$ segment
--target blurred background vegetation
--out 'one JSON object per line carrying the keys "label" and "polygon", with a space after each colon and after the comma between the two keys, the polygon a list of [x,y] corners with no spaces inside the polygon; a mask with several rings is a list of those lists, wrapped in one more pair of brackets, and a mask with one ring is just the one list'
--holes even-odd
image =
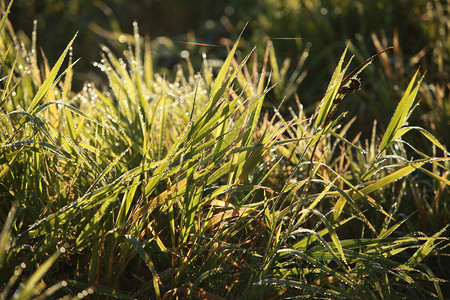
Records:
{"label": "blurred background vegetation", "polygon": [[[52,65],[71,36],[79,30],[79,35],[74,44],[74,56],[81,59],[76,68],[79,72],[75,82],[75,89],[80,89],[85,81],[101,82],[99,73],[91,64],[100,60],[100,43],[123,51],[132,40],[125,37],[132,32],[132,21],[137,21],[142,34],[151,38],[156,68],[173,69],[181,60],[182,50],[188,50],[197,71],[201,68],[202,54],[206,52],[209,58],[224,58],[227,52],[224,47],[211,47],[189,44],[185,42],[225,45],[227,40],[235,40],[248,21],[241,49],[245,53],[253,47],[262,55],[270,37],[281,66],[283,57],[290,60],[289,72],[294,72],[298,61],[305,60],[299,71],[307,70],[296,90],[303,105],[312,109],[314,103],[321,99],[331,73],[347,42],[352,41],[351,50],[355,57],[355,66],[383,48],[394,45],[394,51],[389,53],[383,64],[377,63],[362,74],[363,91],[353,97],[346,108],[351,112],[364,116],[365,124],[359,124],[369,132],[374,118],[386,126],[387,119],[396,104],[391,95],[402,95],[398,87],[406,86],[409,77],[420,65],[422,72],[427,72],[425,82],[421,89],[423,100],[418,115],[428,126],[449,147],[450,136],[445,129],[449,124],[449,68],[450,22],[448,11],[450,5],[448,0],[401,0],[397,1],[373,0],[348,1],[338,0],[260,0],[244,1],[232,0],[217,2],[198,0],[194,4],[187,0],[148,0],[138,1],[112,0],[108,1],[94,0],[52,0],[47,1],[19,0],[14,3],[10,17],[15,28],[30,36],[33,30],[33,20],[37,20],[37,44],[42,48]],[[281,95],[274,94],[269,97],[272,103],[279,103]],[[292,96],[287,103],[292,104],[294,100]],[[285,86],[280,83],[280,91]]]}
{"label": "blurred background vegetation", "polygon": [[[187,41],[187,35],[195,33],[201,42],[219,44],[221,38],[236,39],[245,23],[250,22],[243,35],[248,38],[250,46],[261,46],[267,42],[267,37],[273,38],[279,56],[297,58],[304,46],[310,43],[312,60],[307,65],[312,72],[310,81],[329,77],[323,69],[323,57],[330,63],[327,71],[331,70],[347,41],[351,40],[357,47],[363,57],[375,51],[372,34],[392,45],[397,34],[402,53],[414,69],[419,63],[431,73],[427,75],[441,83],[448,83],[448,47],[449,39],[448,1],[424,0],[401,0],[397,1],[371,0],[354,1],[332,0],[306,0],[302,1],[282,0],[260,0],[244,1],[232,0],[217,2],[197,0],[194,5],[189,0],[148,0],[138,1],[112,0],[108,1],[94,0],[51,0],[47,1],[17,0],[12,8],[10,19],[17,30],[22,30],[30,37],[33,29],[33,20],[37,20],[38,32],[38,44],[44,47],[44,51],[51,60],[56,60],[67,42],[63,37],[72,35],[77,31],[81,32],[74,45],[76,55],[83,58],[81,68],[90,69],[90,63],[99,59],[97,44],[105,42],[105,38],[111,37],[109,43],[117,40],[106,31],[118,33],[132,33],[132,21],[137,21],[142,33],[151,37],[168,36],[177,41]],[[179,50],[187,46],[179,43],[175,45]],[[323,87],[314,87],[320,91]]]}

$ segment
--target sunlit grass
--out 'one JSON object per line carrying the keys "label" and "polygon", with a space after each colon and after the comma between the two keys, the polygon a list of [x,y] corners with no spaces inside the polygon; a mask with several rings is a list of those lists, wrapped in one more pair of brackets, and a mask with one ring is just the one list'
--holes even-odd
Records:
{"label": "sunlit grass", "polygon": [[[294,96],[294,86],[300,82],[301,62],[289,81],[283,67],[279,68],[273,46],[269,43],[261,62],[252,50],[243,56],[237,55],[237,40],[219,69],[209,66],[206,57],[203,69],[195,73],[192,66],[177,69],[170,82],[164,74],[154,73],[149,43],[140,36],[136,23],[133,44],[121,57],[103,46],[101,61],[95,65],[104,73],[107,85],[98,87],[88,82],[80,93],[71,92],[73,65],[70,50],[73,38],[53,67],[37,59],[35,45],[30,49],[20,44],[5,16],[0,45],[2,86],[0,172],[2,203],[0,246],[1,299],[16,295],[19,299],[55,297],[81,298],[93,293],[98,297],[137,298],[230,298],[258,299],[295,297],[372,298],[443,298],[441,270],[428,262],[432,256],[438,257],[448,243],[443,226],[429,234],[407,225],[411,217],[402,214],[403,200],[410,193],[420,206],[421,197],[416,184],[424,178],[442,196],[448,184],[448,154],[444,146],[429,132],[420,127],[406,124],[415,106],[417,92],[422,81],[418,72],[412,76],[386,130],[373,129],[372,139],[365,141],[347,134],[355,119],[338,110],[346,95],[340,90],[349,68],[349,60],[345,49],[315,114],[306,117],[299,100],[290,117],[264,108],[265,97],[272,91],[280,96]],[[409,132],[419,132],[438,152],[428,153],[401,139]],[[428,210],[439,215],[440,200]]]}

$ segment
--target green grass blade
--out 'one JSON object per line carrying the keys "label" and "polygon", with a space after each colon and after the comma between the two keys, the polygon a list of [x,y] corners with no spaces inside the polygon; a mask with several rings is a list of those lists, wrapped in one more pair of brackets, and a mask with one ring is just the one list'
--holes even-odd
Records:
{"label": "green grass blade", "polygon": [[448,152],[443,145],[439,142],[435,136],[434,136],[428,131],[423,128],[419,127],[412,127],[415,129],[421,132],[422,134],[423,135],[436,146],[446,153],[448,154]]}
{"label": "green grass blade", "polygon": [[[136,300],[136,298],[128,295],[124,293],[118,291],[112,288],[107,287],[103,285],[93,285],[78,281],[74,280],[68,280],[66,281],[68,285],[69,286],[78,290],[82,290],[90,292],[94,292],[97,294],[102,295],[109,299],[111,298],[116,299],[132,300]],[[76,297],[72,300],[78,299],[80,299]],[[101,298],[103,297],[98,297]]]}
{"label": "green grass blade", "polygon": [[42,84],[39,89],[26,112],[31,113],[29,114],[34,114],[36,109],[40,103],[56,84],[55,80],[58,74],[60,68],[64,60],[64,59],[72,45],[77,35],[76,33],[75,35],[69,43],[56,63],[53,67],[46,79]]}
{"label": "green grass blade", "polygon": [[126,191],[123,197],[116,223],[120,226],[124,226],[125,225],[126,217],[128,214],[130,210],[133,199],[136,194],[137,190],[139,186],[140,179],[141,178],[137,177],[133,180],[132,186],[130,190]]}
{"label": "green grass blade", "polygon": [[441,288],[439,283],[442,282],[446,282],[446,280],[444,280],[437,278],[432,270],[429,266],[422,264],[420,264],[420,267],[424,268],[427,273],[428,277],[433,283],[435,287],[437,293],[440,300],[444,300],[445,299]]}
{"label": "green grass blade", "polygon": [[167,116],[166,111],[166,99],[165,84],[163,84],[163,90],[161,98],[160,102],[159,100],[161,111],[160,110],[159,129],[159,143],[158,145],[159,149],[157,149],[157,159],[160,160],[164,157],[164,153],[163,153],[165,145],[166,133],[166,120]]}
{"label": "green grass blade", "polygon": [[449,225],[447,225],[442,229],[427,240],[411,257],[406,264],[407,266],[414,267],[430,254],[430,252],[434,249],[436,245],[435,241],[445,232]]}
{"label": "green grass blade", "polygon": [[422,171],[428,174],[429,176],[434,178],[446,185],[449,186],[450,186],[450,180],[447,179],[447,178],[440,176],[439,175],[432,172],[424,168],[421,168],[421,172]]}
{"label": "green grass blade", "polygon": [[333,187],[334,183],[335,183],[336,179],[332,181],[334,182],[329,183],[321,193],[316,197],[315,198],[309,206],[301,215],[298,221],[296,222],[301,223],[307,215],[307,211],[308,212],[314,209],[318,204],[327,194],[331,187]]}
{"label": "green grass blade", "polygon": [[221,268],[216,268],[218,269],[213,269],[209,270],[198,276],[194,282],[193,283],[191,289],[193,289],[197,287],[202,281],[209,277],[214,275],[219,274],[223,271]]}
{"label": "green grass blade", "polygon": [[402,126],[406,123],[407,119],[411,112],[411,108],[413,104],[423,77],[419,80],[415,87],[414,86],[416,78],[418,74],[419,70],[417,70],[410,82],[406,90],[395,111],[393,116],[390,121],[379,147],[379,153],[383,152],[395,139],[398,133]]}
{"label": "green grass blade", "polygon": [[63,107],[65,107],[74,113],[79,115],[91,121],[95,122],[97,122],[88,115],[79,109],[69,104],[62,101],[51,101],[43,104],[36,108],[35,113],[36,114],[42,111],[51,105],[55,105]]}
{"label": "green grass blade", "polygon": [[[345,276],[333,269],[320,262],[319,260],[307,255],[303,252],[291,249],[281,249],[277,251],[277,254],[286,253],[288,253],[299,257],[306,262],[307,262],[323,270],[324,272],[332,275],[335,276],[347,284],[353,286],[355,283],[352,279]],[[327,252],[330,253],[332,252]]]}
{"label": "green grass blade", "polygon": [[[10,74],[9,74],[7,82],[3,90],[3,92],[0,101],[0,106],[1,108],[6,100],[6,99],[14,89],[14,86],[12,90],[12,91],[8,91],[9,89],[10,84],[12,80],[13,76],[16,67],[17,59],[17,55],[11,68]],[[16,83],[19,84],[19,83],[20,82]]]}
{"label": "green grass blade", "polygon": [[[281,288],[290,287],[298,289],[303,291],[307,291],[310,293],[317,293],[330,296],[331,295],[338,298],[344,296],[339,292],[332,289],[328,289],[305,283],[293,280],[280,279],[276,278],[270,278],[268,279],[264,279],[257,282],[253,285],[271,285],[280,286]],[[349,296],[351,295],[346,295]]]}
{"label": "green grass blade", "polygon": [[125,237],[127,238],[134,247],[138,253],[140,257],[145,263],[151,272],[153,276],[153,285],[155,292],[156,299],[160,299],[161,297],[159,286],[161,283],[159,276],[156,271],[154,264],[151,258],[148,253],[149,252],[146,252],[141,243],[134,237],[130,235],[126,235]]}
{"label": "green grass blade", "polygon": [[[360,190],[363,194],[367,194],[375,191],[380,189],[385,186],[397,180],[398,180],[412,172],[420,168],[425,163],[421,162],[419,163],[412,163],[411,165],[404,167],[399,170],[395,171],[394,173],[390,174],[375,182],[365,187]],[[352,198],[358,197],[355,199],[359,198],[359,193]]]}
{"label": "green grass blade", "polygon": [[97,183],[101,180],[110,172],[112,168],[116,166],[122,157],[129,151],[130,147],[129,147],[114,159],[114,161],[110,163],[94,181],[87,191],[86,194],[87,194],[95,187]]}
{"label": "green grass blade", "polygon": [[343,53],[333,74],[330,82],[327,88],[327,90],[320,104],[320,108],[317,115],[315,122],[315,128],[318,129],[323,126],[327,116],[333,105],[333,102],[337,94],[344,76],[346,69],[342,70],[342,66],[348,49],[348,44]]}
{"label": "green grass blade", "polygon": [[55,262],[59,256],[59,251],[50,257],[41,265],[39,267],[24,284],[23,288],[20,292],[19,296],[15,298],[19,300],[30,299],[33,294],[41,289],[38,283],[45,275],[50,268]]}
{"label": "green grass blade", "polygon": [[230,66],[232,60],[236,50],[239,43],[239,39],[238,39],[231,50],[222,66],[217,76],[216,77],[214,84],[211,90],[210,97],[211,101],[209,105],[207,106],[212,107],[214,107],[219,99],[220,98],[216,96],[218,92],[222,86],[227,73],[228,73]]}
{"label": "green grass blade", "polygon": [[151,91],[152,89],[153,75],[154,77],[153,70],[153,61],[152,54],[150,46],[150,39],[145,38],[144,49],[144,77],[147,88]]}
{"label": "green grass blade", "polygon": [[8,5],[8,7],[7,7],[1,20],[0,27],[0,35],[3,30],[5,23],[7,19],[13,3],[15,1],[11,0]]}
{"label": "green grass blade", "polygon": [[[292,247],[295,250],[304,250],[307,246],[313,242],[318,239],[318,236],[324,236],[328,234],[330,229],[326,228],[317,232],[318,235],[311,235],[310,237],[304,238],[294,244]],[[358,216],[354,215],[346,219],[336,222],[332,225],[334,230],[335,230],[341,226],[357,217]]]}
{"label": "green grass blade", "polygon": [[3,268],[5,264],[5,260],[8,249],[8,243],[10,242],[11,230],[12,225],[13,227],[14,219],[15,215],[19,207],[19,202],[14,202],[3,225],[2,230],[0,234],[0,269],[4,269]]}

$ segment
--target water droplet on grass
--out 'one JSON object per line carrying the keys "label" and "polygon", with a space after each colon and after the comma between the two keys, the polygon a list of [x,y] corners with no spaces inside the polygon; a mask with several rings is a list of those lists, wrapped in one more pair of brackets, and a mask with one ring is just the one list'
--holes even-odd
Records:
{"label": "water droplet on grass", "polygon": [[127,41],[127,37],[124,35],[120,35],[118,39],[120,43],[126,43]]}

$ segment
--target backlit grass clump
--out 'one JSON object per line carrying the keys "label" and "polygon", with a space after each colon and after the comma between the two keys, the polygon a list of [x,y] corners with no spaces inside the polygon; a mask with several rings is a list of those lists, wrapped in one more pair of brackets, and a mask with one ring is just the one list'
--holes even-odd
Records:
{"label": "backlit grass clump", "polygon": [[[447,151],[437,139],[422,127],[408,125],[408,120],[418,101],[416,96],[422,80],[418,70],[404,90],[387,128],[380,129],[374,124],[371,139],[365,140],[347,134],[356,116],[350,116],[340,109],[347,93],[342,87],[363,76],[366,63],[348,79],[343,80],[351,70],[346,48],[315,112],[307,116],[298,98],[298,106],[289,108],[291,115],[280,114],[280,107],[268,110],[263,105],[269,93],[283,85],[291,89],[284,96],[296,96],[291,86],[299,77],[292,78],[290,85],[281,82],[288,79],[282,68],[278,68],[274,49],[270,42],[262,59],[252,51],[244,56],[237,55],[238,40],[219,69],[205,59],[198,73],[188,60],[172,74],[154,73],[149,41],[142,39],[135,24],[134,39],[121,57],[105,47],[100,62],[95,64],[105,74],[106,86],[86,85],[81,92],[72,92],[73,62],[71,52],[72,38],[54,67],[38,57],[34,37],[29,44],[17,38],[5,14],[1,22],[0,43],[1,75],[0,156],[1,230],[0,241],[0,299],[84,298],[162,299],[270,299],[294,297],[367,299],[444,297],[443,254],[448,243],[444,227],[428,235],[409,224],[411,218],[423,215],[423,210],[409,216],[401,212],[405,200],[421,198],[414,187],[425,180],[437,198],[434,213],[446,208],[449,163]],[[402,139],[412,130],[428,140],[429,149],[419,149]]]}

